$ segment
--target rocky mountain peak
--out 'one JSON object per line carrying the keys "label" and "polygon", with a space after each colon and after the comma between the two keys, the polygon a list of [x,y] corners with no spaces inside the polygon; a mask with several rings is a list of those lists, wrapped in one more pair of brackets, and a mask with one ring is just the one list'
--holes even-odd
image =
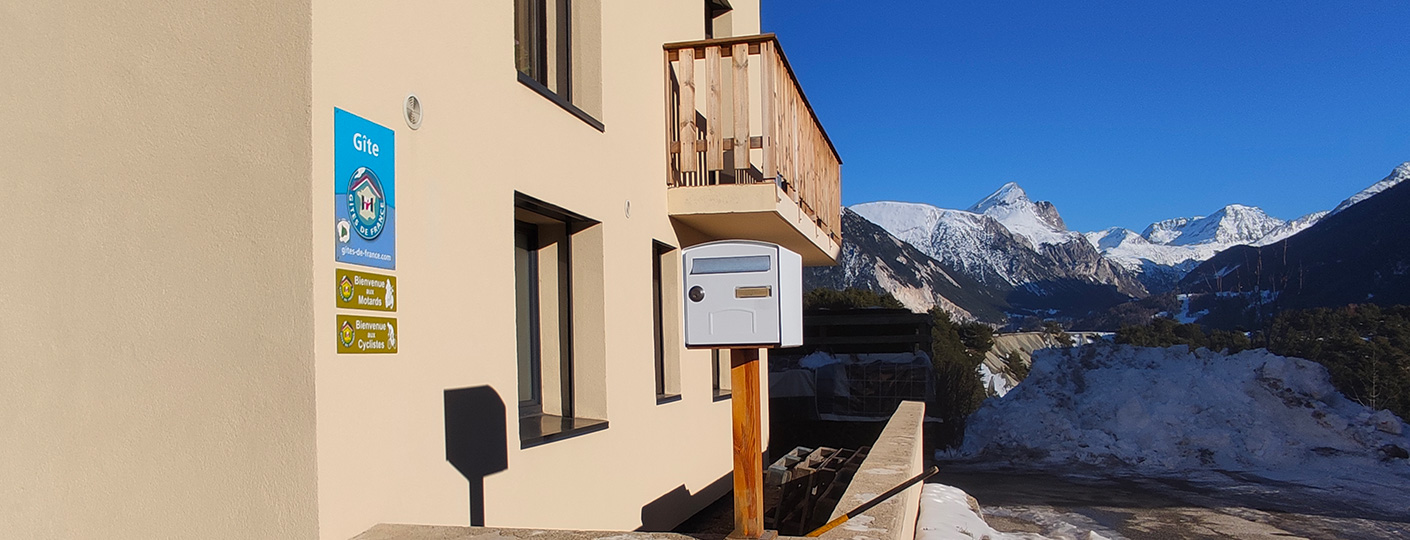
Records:
{"label": "rocky mountain peak", "polygon": [[1023,203],[1032,203],[1025,192],[1016,182],[1008,182],[991,194],[969,208],[968,211],[978,213],[985,213],[992,208],[1000,206],[1011,206]]}
{"label": "rocky mountain peak", "polygon": [[1040,201],[1034,204],[1037,216],[1046,223],[1058,230],[1065,231],[1067,230],[1065,223],[1052,203],[1048,201]]}
{"label": "rocky mountain peak", "polygon": [[1011,182],[1005,184],[996,191],[969,208],[968,212],[987,216],[1001,223],[1009,230],[1015,234],[1026,239],[1035,246],[1047,244],[1060,244],[1069,242],[1081,236],[1068,231],[1064,222],[1053,204],[1046,201],[1033,202],[1018,184]]}

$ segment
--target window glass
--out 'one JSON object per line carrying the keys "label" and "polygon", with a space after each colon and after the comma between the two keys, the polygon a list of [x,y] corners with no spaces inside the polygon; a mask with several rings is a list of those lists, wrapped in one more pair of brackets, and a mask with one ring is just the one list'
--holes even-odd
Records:
{"label": "window glass", "polygon": [[518,371],[518,390],[521,413],[529,415],[541,413],[541,386],[539,328],[537,240],[534,225],[516,222],[515,243],[516,331]]}

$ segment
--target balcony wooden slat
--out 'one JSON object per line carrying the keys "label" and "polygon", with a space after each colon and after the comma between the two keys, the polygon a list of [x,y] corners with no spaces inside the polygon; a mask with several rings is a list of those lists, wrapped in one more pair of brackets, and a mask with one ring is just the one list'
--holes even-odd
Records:
{"label": "balcony wooden slat", "polygon": [[668,173],[667,183],[668,187],[675,187],[679,176],[676,163],[679,152],[679,144],[678,140],[679,130],[675,120],[675,115],[677,111],[679,98],[675,91],[670,58],[668,54],[663,61],[663,71],[666,75],[664,82],[664,92],[667,97],[665,108],[668,148],[666,159],[666,168]]}
{"label": "balcony wooden slat", "polygon": [[[773,181],[776,177],[773,138],[775,125],[774,110],[776,98],[775,91],[775,76],[777,59],[774,54],[774,43],[770,41],[762,44],[761,55],[761,81],[763,96],[761,103],[762,134],[760,148],[762,149],[761,172],[766,181]],[[751,147],[753,146],[751,137]]]}
{"label": "balcony wooden slat", "polygon": [[719,171],[724,169],[724,150],[722,138],[721,113],[722,93],[721,54],[720,47],[714,46],[705,48],[705,77],[707,89],[706,100],[706,171],[711,172]]}
{"label": "balcony wooden slat", "polygon": [[733,45],[733,49],[734,123],[734,130],[733,137],[735,141],[734,160],[734,167],[736,171],[736,181],[741,183],[741,179],[750,167],[750,154],[748,141],[750,133],[749,128],[749,102],[748,43],[738,43]]}
{"label": "balcony wooden slat", "polygon": [[694,59],[694,49],[681,49],[677,66],[677,75],[680,87],[680,97],[679,112],[681,152],[680,157],[680,169],[683,174],[691,174],[697,171],[696,143],[698,132],[695,122],[696,112],[695,104]]}

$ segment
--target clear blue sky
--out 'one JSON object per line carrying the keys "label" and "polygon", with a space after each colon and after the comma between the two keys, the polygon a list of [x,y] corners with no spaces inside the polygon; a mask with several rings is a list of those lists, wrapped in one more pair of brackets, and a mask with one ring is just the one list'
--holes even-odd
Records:
{"label": "clear blue sky", "polygon": [[1229,203],[1256,205],[1285,220],[1330,207],[1410,160],[1410,1],[1205,1],[1149,2],[1045,1],[1015,2],[763,0],[763,31],[777,33],[804,89],[844,159],[844,205],[877,200],[915,201],[963,209],[1008,181],[1019,182],[1035,200],[1051,200],[1072,229],[1086,231],[1118,225],[1138,230],[1156,219],[1209,213]]}

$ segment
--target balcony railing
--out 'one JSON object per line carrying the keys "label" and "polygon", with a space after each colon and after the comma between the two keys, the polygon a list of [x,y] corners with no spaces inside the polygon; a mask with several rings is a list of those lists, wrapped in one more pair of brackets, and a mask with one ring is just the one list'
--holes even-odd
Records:
{"label": "balcony railing", "polygon": [[669,185],[675,188],[735,184],[774,183],[835,241],[840,241],[840,157],[805,96],[774,34],[665,44],[666,82],[669,124]]}

